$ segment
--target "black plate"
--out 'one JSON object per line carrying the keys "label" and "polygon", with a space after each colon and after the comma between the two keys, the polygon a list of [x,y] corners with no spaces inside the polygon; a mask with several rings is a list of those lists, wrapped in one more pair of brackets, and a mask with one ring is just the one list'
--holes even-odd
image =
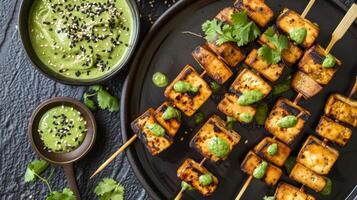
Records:
{"label": "black plate", "polygon": [[[182,34],[182,31],[189,31],[201,33],[201,25],[205,20],[213,18],[219,10],[227,6],[232,6],[232,2],[227,0],[182,0],[168,11],[158,20],[149,33],[136,56],[129,75],[124,86],[121,108],[121,115],[122,135],[125,142],[133,135],[129,123],[150,107],[157,108],[164,100],[163,89],[158,88],[153,85],[151,79],[153,72],[160,71],[166,73],[172,81],[186,64],[192,64],[198,71],[202,71],[191,56],[191,51],[197,46],[205,42],[204,40],[190,35]],[[134,143],[127,152],[129,160],[137,176],[150,195],[155,199],[172,199],[179,190],[180,181],[176,176],[176,170],[186,157],[190,157],[198,161],[202,159],[201,155],[189,147],[189,142],[200,126],[194,126],[193,119],[185,117],[183,124],[171,147],[156,157],[151,156],[140,141]],[[357,27],[352,27],[341,41],[333,48],[332,53],[343,61],[343,65],[329,85],[324,88],[322,92],[310,99],[301,101],[300,105],[311,111],[312,117],[306,125],[303,136],[299,138],[296,143],[291,146],[295,149],[292,155],[296,155],[302,143],[309,134],[314,134],[314,130],[323,111],[324,103],[331,92],[348,93],[356,75],[357,58],[356,54],[357,48]],[[242,135],[242,140],[235,148],[227,160],[218,165],[210,162],[205,163],[206,167],[219,178],[219,186],[213,196],[205,198],[195,191],[185,192],[184,199],[234,199],[247,177],[240,169],[240,164],[246,154],[259,140],[268,135],[264,128],[256,125],[244,126],[237,124],[234,129]],[[344,199],[357,182],[357,156],[357,136],[353,136],[347,145],[343,148],[332,145],[340,151],[341,156],[328,176],[332,179],[334,187],[332,195],[325,197],[319,195],[309,189],[305,189],[319,199]],[[320,25],[321,33],[317,42],[326,47],[331,34],[344,15],[344,11],[338,8],[332,3],[328,1],[317,1],[307,17]],[[275,188],[270,188],[260,181],[254,179],[242,199],[261,199],[266,194],[272,195]],[[301,13],[308,0],[267,0],[268,5],[277,13],[284,7],[289,7]],[[223,115],[215,108],[224,91],[222,91],[217,95],[211,97],[200,110],[205,113],[206,119],[212,114],[216,113],[223,117]],[[291,99],[296,96],[296,92],[290,91],[283,95]],[[281,179],[298,186],[296,182],[290,180],[285,174]],[[247,144],[243,144],[245,140],[249,140]],[[249,48],[243,50],[248,53]],[[356,128],[352,131],[357,134]],[[183,137],[183,141],[179,140]]]}

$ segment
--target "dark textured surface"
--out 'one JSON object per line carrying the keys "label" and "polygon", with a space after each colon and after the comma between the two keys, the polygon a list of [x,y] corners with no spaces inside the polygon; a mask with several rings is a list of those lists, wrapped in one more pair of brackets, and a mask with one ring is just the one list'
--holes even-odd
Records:
{"label": "dark textured surface", "polygon": [[[26,166],[31,160],[38,158],[32,150],[28,142],[26,133],[28,120],[34,108],[43,100],[56,96],[68,96],[80,99],[85,88],[64,85],[57,83],[45,77],[33,68],[26,57],[17,32],[17,16],[21,0],[0,0],[0,106],[0,166],[0,199],[43,199],[48,192],[46,187],[40,182],[25,184],[23,178]],[[124,154],[122,154],[98,176],[91,180],[87,179],[98,165],[114,151],[121,143],[119,113],[109,113],[105,111],[94,113],[98,124],[98,134],[95,146],[87,156],[76,164],[77,179],[79,184],[83,199],[96,199],[93,191],[95,186],[102,177],[111,177],[125,185],[126,199],[150,199],[136,178]],[[151,1],[137,0],[142,14],[144,30],[168,7],[176,0],[161,0]],[[60,190],[67,185],[63,171],[58,165],[55,169],[55,176],[50,180],[54,190]],[[126,73],[125,71],[120,73],[109,82],[105,84],[119,96]],[[348,0],[349,4],[354,1]]]}

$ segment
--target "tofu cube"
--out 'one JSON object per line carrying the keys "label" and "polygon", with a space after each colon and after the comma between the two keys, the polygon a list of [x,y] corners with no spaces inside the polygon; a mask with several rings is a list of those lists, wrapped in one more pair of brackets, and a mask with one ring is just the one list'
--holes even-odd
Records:
{"label": "tofu cube", "polygon": [[298,13],[292,10],[285,8],[282,12],[277,19],[276,23],[277,27],[281,30],[287,35],[289,35],[289,33],[295,29],[300,28],[305,28],[307,32],[306,36],[304,40],[301,45],[305,48],[307,48],[311,47],[314,43],[319,34],[319,28],[317,25],[306,19],[301,17]]}
{"label": "tofu cube", "polygon": [[202,155],[207,158],[208,158],[213,161],[216,162],[220,160],[224,160],[228,157],[229,153],[225,156],[223,157],[218,157],[211,152],[210,151],[207,142],[211,139],[215,137],[217,137],[223,140],[228,144],[229,148],[229,152],[231,152],[234,147],[240,140],[240,135],[234,131],[231,131],[227,130],[226,126],[226,122],[216,115],[211,116],[208,120],[201,128],[192,139],[190,142],[190,146],[195,149]]}
{"label": "tofu cube", "polygon": [[280,182],[275,192],[275,200],[315,200],[315,197],[312,196],[306,193],[301,189],[289,184],[282,182]]}
{"label": "tofu cube", "polygon": [[245,56],[243,53],[235,43],[231,42],[226,42],[220,45],[218,45],[214,42],[209,42],[211,43],[207,43],[208,48],[211,50],[221,59],[228,65],[231,67],[236,67],[240,62],[244,60]]}
{"label": "tofu cube", "polygon": [[270,93],[271,89],[272,89],[270,85],[259,76],[250,70],[246,68],[239,73],[239,74],[231,86],[231,89],[241,94],[252,90],[258,90],[266,96]]}
{"label": "tofu cube", "polygon": [[[251,151],[249,151],[242,163],[241,166],[241,170],[249,175],[251,175],[252,176],[254,171],[260,164],[263,160],[253,152]],[[282,174],[282,170],[272,164],[268,163],[268,167],[267,168],[264,176],[262,179],[267,185],[272,186],[273,186],[277,183],[280,178]]]}
{"label": "tofu cube", "polygon": [[164,119],[163,116],[164,113],[169,106],[174,106],[170,103],[165,101],[161,106],[156,109],[154,114],[157,121],[167,130],[168,134],[172,137],[174,137],[179,129],[181,124],[181,122],[180,120],[175,118],[167,120]]}
{"label": "tofu cube", "polygon": [[224,84],[233,74],[229,67],[213,53],[209,50],[202,46],[198,46],[192,53],[192,55],[202,68],[207,74],[209,76],[213,79],[218,83],[220,84]]}
{"label": "tofu cube", "polygon": [[331,117],[342,122],[349,124],[356,128],[357,124],[357,101],[351,99],[346,97],[339,94],[331,94],[326,103],[324,111],[326,115]]}
{"label": "tofu cube", "polygon": [[322,64],[326,56],[325,50],[319,45],[314,45],[304,53],[304,54],[298,65],[300,70],[307,74],[308,75],[318,83],[324,85],[328,84],[333,77],[338,68],[343,63],[337,59],[336,58],[336,63],[334,67],[329,67],[327,68],[322,66]]}
{"label": "tofu cube", "polygon": [[301,163],[302,164],[316,173],[323,175],[327,175],[336,161],[339,155],[338,151],[328,146],[323,144],[322,141],[313,136],[309,136],[308,138],[301,149],[297,157],[297,162]]}
{"label": "tofu cube", "polygon": [[291,85],[295,91],[302,94],[305,99],[308,99],[312,97],[318,93],[323,89],[321,85],[320,85],[309,76],[306,74],[300,71],[297,71],[294,75],[291,82]]}
{"label": "tofu cube", "polygon": [[284,63],[272,64],[269,65],[263,58],[258,55],[258,53],[257,49],[253,49],[248,55],[244,62],[247,65],[254,69],[264,76],[264,77],[270,81],[274,82],[275,81],[280,77],[282,73],[284,68]]}
{"label": "tofu cube", "polygon": [[238,10],[246,11],[248,16],[258,25],[261,27],[265,27],[272,19],[274,15],[273,11],[265,4],[264,0],[237,0],[234,5]]}
{"label": "tofu cube", "polygon": [[[191,116],[205,103],[212,93],[212,92],[209,86],[200,76],[192,66],[187,65],[169,86],[165,89],[165,96],[172,101],[174,105],[188,116]],[[197,93],[188,92],[184,93],[175,92],[174,87],[175,83],[179,81],[185,81],[189,83],[194,87],[199,88]]]}
{"label": "tofu cube", "polygon": [[232,24],[233,22],[231,17],[235,12],[239,12],[238,11],[236,8],[232,7],[227,7],[223,9],[215,16],[217,17],[214,17],[220,21],[224,22],[228,24]]}
{"label": "tofu cube", "polygon": [[[184,161],[182,165],[178,168],[177,173],[178,178],[185,182],[189,184],[194,188],[199,191],[202,195],[207,196],[211,195],[216,189],[218,184],[218,179],[204,167],[199,165],[200,164],[189,158]],[[211,184],[205,186],[201,184],[200,185],[199,179],[200,175],[210,174],[213,180]]]}
{"label": "tofu cube", "polygon": [[251,115],[252,116],[254,116],[256,112],[256,108],[250,105],[245,106],[239,105],[238,100],[238,96],[234,94],[230,93],[226,93],[224,97],[217,106],[218,110],[225,114],[227,116],[232,117],[238,121],[243,123],[245,122],[241,121],[240,116],[241,113],[247,113]]}
{"label": "tofu cube", "polygon": [[308,168],[301,164],[297,162],[292,169],[289,176],[292,179],[316,191],[317,192],[319,192],[323,190],[327,182],[325,178],[322,176],[314,172]]}
{"label": "tofu cube", "polygon": [[[281,55],[282,59],[282,60],[287,66],[291,66],[295,64],[301,57],[303,55],[303,51],[296,45],[293,42],[289,41],[288,46],[288,48],[283,50]],[[262,45],[266,44],[269,48],[273,49],[276,49],[276,47],[274,43],[270,41],[268,37],[264,34],[261,34],[261,35],[258,40],[258,42]],[[272,27],[275,32],[275,34],[279,36],[280,34],[274,25]]]}
{"label": "tofu cube", "polygon": [[[254,147],[254,152],[259,156],[276,165],[280,167],[283,166],[286,160],[289,156],[291,152],[291,151],[290,147],[283,143],[277,140],[270,137],[266,137]],[[277,152],[275,155],[271,155],[268,153],[268,149],[271,144],[277,144],[278,148],[277,147]]]}
{"label": "tofu cube", "polygon": [[352,135],[352,131],[351,129],[340,124],[332,120],[326,116],[322,116],[316,129],[316,132],[321,136],[340,145],[340,146],[344,146],[351,137]]}
{"label": "tofu cube", "polygon": [[[301,132],[306,122],[310,116],[310,112],[297,105],[285,98],[280,98],[276,103],[273,108],[266,121],[265,122],[265,127],[268,131],[279,139],[283,142],[290,145]],[[278,120],[288,115],[293,115],[298,117],[298,121],[296,125],[292,127],[288,128],[282,128],[278,126]]]}
{"label": "tofu cube", "polygon": [[154,110],[150,107],[145,113],[140,116],[131,123],[131,127],[133,131],[145,145],[149,152],[154,156],[158,154],[169,147],[173,142],[172,138],[167,134],[167,130],[164,136],[157,136],[146,126],[149,125],[158,124],[158,123],[154,116]]}

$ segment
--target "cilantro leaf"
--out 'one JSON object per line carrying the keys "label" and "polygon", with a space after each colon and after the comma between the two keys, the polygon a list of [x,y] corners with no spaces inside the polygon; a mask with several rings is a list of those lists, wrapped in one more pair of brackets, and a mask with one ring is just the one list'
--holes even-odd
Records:
{"label": "cilantro leaf", "polygon": [[208,20],[204,23],[202,25],[202,29],[205,33],[206,34],[205,39],[209,42],[214,42],[222,33],[221,29],[222,23],[223,22],[220,22],[216,19],[212,19],[214,20]]}
{"label": "cilantro leaf", "polygon": [[76,200],[76,198],[73,192],[68,188],[64,188],[62,192],[54,191],[49,194],[46,198],[46,200]]}
{"label": "cilantro leaf", "polygon": [[90,87],[90,89],[96,92],[103,90],[103,87],[100,85],[94,85]]}
{"label": "cilantro leaf", "polygon": [[124,198],[124,190],[123,186],[122,186],[113,179],[109,178],[102,178],[104,179],[100,182],[99,182],[94,191],[95,194],[100,197],[100,200],[123,200]]}
{"label": "cilantro leaf", "polygon": [[233,13],[231,16],[231,19],[234,25],[241,26],[243,26],[249,23],[249,20],[246,12],[244,11],[240,12]]}
{"label": "cilantro leaf", "polygon": [[274,50],[270,48],[265,45],[264,45],[258,49],[258,55],[262,57],[269,65],[272,64],[277,64],[281,59],[281,53],[279,51],[275,50]]}
{"label": "cilantro leaf", "polygon": [[83,101],[84,103],[90,110],[95,111],[97,110],[97,107],[95,103],[92,99],[89,98],[89,94],[88,93],[84,93],[83,97]]}
{"label": "cilantro leaf", "polygon": [[98,104],[101,109],[107,109],[111,112],[118,111],[119,109],[119,101],[117,98],[117,97],[111,95],[108,91],[104,90],[101,90],[97,92],[97,96]]}
{"label": "cilantro leaf", "polygon": [[46,161],[40,160],[35,160],[28,164],[25,174],[25,182],[32,182],[36,180],[36,175],[40,175],[49,165]]}

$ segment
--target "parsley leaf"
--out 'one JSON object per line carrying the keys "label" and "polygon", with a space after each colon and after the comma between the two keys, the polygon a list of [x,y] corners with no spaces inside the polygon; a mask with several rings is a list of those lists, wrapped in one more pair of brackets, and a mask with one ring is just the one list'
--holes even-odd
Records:
{"label": "parsley leaf", "polygon": [[64,188],[62,192],[54,191],[49,194],[46,198],[46,200],[76,200],[76,198],[73,192],[68,188]]}
{"label": "parsley leaf", "polygon": [[35,160],[28,164],[25,175],[25,182],[32,182],[36,180],[36,175],[40,175],[49,165],[46,161],[40,160]]}
{"label": "parsley leaf", "polygon": [[124,198],[124,190],[123,186],[118,183],[114,180],[110,178],[102,178],[104,179],[100,182],[99,182],[94,191],[95,194],[100,197],[100,200],[123,200]]}
{"label": "parsley leaf", "polygon": [[262,57],[267,63],[268,65],[273,64],[277,64],[281,59],[281,53],[279,51],[275,50],[274,50],[270,48],[265,45],[264,45],[258,49],[258,55]]}

